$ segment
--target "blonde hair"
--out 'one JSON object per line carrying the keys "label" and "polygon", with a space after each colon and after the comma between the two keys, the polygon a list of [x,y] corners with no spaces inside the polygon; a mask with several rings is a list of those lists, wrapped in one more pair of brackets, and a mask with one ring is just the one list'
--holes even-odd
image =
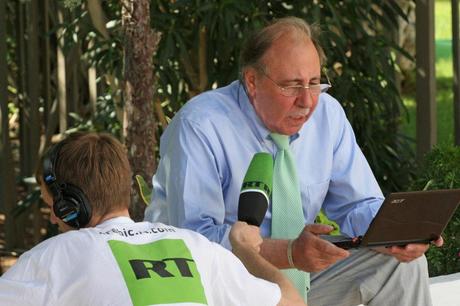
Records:
{"label": "blonde hair", "polygon": [[[128,208],[130,203],[131,183],[131,178],[132,174],[125,147],[115,138],[109,134],[104,133],[84,132],[77,132],[71,134],[63,140],[55,161],[55,167],[54,172],[58,183],[69,183],[80,188],[87,198],[92,209],[93,215],[103,216],[110,212]],[[40,167],[37,171],[36,177],[39,182],[42,183],[43,163],[40,163]]]}

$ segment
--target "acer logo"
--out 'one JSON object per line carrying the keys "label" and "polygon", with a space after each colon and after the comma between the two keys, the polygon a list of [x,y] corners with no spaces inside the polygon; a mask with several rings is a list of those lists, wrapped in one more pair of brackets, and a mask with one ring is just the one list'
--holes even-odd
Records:
{"label": "acer logo", "polygon": [[390,202],[393,204],[399,204],[404,202],[406,200],[404,199],[395,199]]}

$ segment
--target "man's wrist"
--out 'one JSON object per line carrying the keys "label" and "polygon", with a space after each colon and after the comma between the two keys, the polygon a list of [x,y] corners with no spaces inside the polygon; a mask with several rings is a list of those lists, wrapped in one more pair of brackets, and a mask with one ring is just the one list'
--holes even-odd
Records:
{"label": "man's wrist", "polygon": [[293,247],[294,239],[292,239],[288,241],[287,248],[287,258],[289,266],[292,269],[296,269],[293,259]]}

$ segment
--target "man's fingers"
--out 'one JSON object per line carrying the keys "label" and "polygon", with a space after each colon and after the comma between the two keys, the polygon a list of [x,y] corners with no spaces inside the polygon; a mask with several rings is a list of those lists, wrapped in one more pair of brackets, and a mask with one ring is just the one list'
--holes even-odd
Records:
{"label": "man's fingers", "polygon": [[330,260],[324,260],[318,259],[315,263],[314,267],[308,272],[319,272],[331,266],[331,264]]}
{"label": "man's fingers", "polygon": [[295,262],[297,268],[306,271],[312,272],[320,271],[335,263],[336,262],[349,256],[349,252],[338,247],[323,239],[318,236],[320,234],[328,234],[333,228],[332,226],[320,224],[310,224],[305,227],[299,236],[294,240],[293,247],[294,262]]}
{"label": "man's fingers", "polygon": [[316,250],[316,257],[320,260],[324,261],[328,266],[334,263],[339,260],[343,259],[349,256],[350,254],[349,252],[343,249],[338,247],[333,244],[318,237],[314,237],[315,241],[314,247]]}
{"label": "man's fingers", "polygon": [[407,263],[413,260],[414,258],[407,256],[405,256],[401,254],[398,254],[394,256],[398,261],[405,263]]}
{"label": "man's fingers", "polygon": [[346,250],[336,246],[330,242],[326,241],[324,241],[326,246],[324,248],[324,254],[330,257],[336,261],[347,257],[350,255],[349,251]]}
{"label": "man's fingers", "polygon": [[421,256],[428,250],[429,246],[428,244],[409,244],[403,247],[394,246],[389,249],[391,254],[395,256],[399,261],[405,262],[409,262]]}
{"label": "man's fingers", "polygon": [[443,246],[444,242],[443,238],[441,235],[439,238],[433,241],[432,240],[432,244],[436,246],[436,247],[440,247]]}
{"label": "man's fingers", "polygon": [[327,234],[334,230],[334,227],[330,226],[331,225],[319,224],[309,224],[307,225],[306,225],[303,231],[307,231],[309,232],[317,235],[322,234]]}
{"label": "man's fingers", "polygon": [[[313,264],[311,267],[310,272],[316,272],[321,271],[330,266],[338,261],[343,259],[349,256],[349,252],[348,252],[333,245],[329,245],[324,248],[317,248],[317,257],[313,260]],[[329,244],[329,242],[325,242],[325,244]]]}

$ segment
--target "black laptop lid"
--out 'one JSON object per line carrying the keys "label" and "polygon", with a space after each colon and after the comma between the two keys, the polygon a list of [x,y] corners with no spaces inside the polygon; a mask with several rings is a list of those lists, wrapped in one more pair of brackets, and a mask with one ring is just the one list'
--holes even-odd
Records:
{"label": "black laptop lid", "polygon": [[453,189],[449,190],[420,191],[395,193],[390,194],[385,200],[377,214],[371,223],[368,230],[362,239],[361,246],[380,246],[403,245],[410,243],[427,243],[438,238],[441,234],[460,203],[460,189]]}

